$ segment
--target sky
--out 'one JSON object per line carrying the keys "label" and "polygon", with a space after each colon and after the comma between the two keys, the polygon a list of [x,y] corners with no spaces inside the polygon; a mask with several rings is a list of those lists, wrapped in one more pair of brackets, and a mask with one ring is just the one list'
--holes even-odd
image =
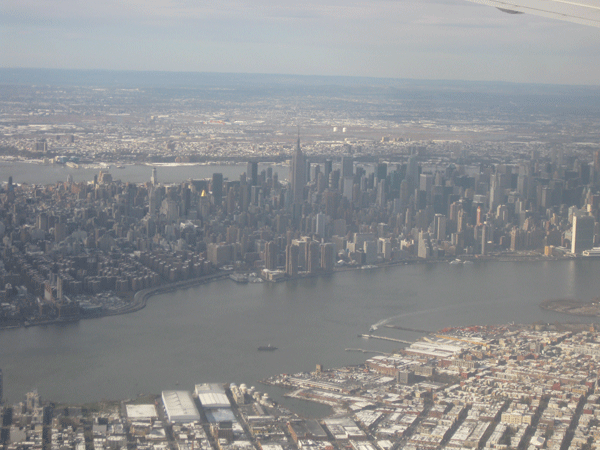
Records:
{"label": "sky", "polygon": [[0,68],[49,68],[291,74],[298,75],[333,75],[447,80],[471,80],[600,85],[600,29],[529,15],[509,15],[490,7],[459,0],[307,0],[301,2],[286,0],[135,0],[0,0]]}

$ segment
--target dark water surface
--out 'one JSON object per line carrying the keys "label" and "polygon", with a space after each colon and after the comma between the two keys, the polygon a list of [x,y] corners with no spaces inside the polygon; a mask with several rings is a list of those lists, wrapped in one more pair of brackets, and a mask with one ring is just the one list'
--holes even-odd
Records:
{"label": "dark water surface", "polygon": [[[472,265],[426,264],[404,265],[373,270],[356,270],[320,277],[274,284],[267,283],[242,285],[226,280],[151,298],[146,308],[133,314],[82,321],[72,324],[0,331],[0,365],[4,373],[4,396],[11,401],[19,400],[30,389],[37,388],[43,397],[57,401],[81,402],[135,397],[138,393],[154,393],[173,388],[191,389],[198,382],[232,382],[256,385],[258,380],[276,374],[313,370],[317,362],[332,367],[362,363],[369,355],[345,351],[346,347],[389,351],[397,347],[396,343],[361,339],[356,334],[368,332],[370,326],[382,322],[429,330],[457,325],[569,321],[591,321],[541,310],[538,305],[546,298],[572,298],[588,300],[600,293],[600,259],[542,262],[480,262]],[[381,328],[376,333],[411,340],[419,337],[417,333]],[[280,348],[273,352],[258,352],[257,348],[268,343]]]}
{"label": "dark water surface", "polygon": [[[0,183],[8,181],[9,176],[13,177],[13,183],[42,184],[44,185],[67,181],[68,175],[72,175],[74,182],[86,182],[93,181],[94,177],[102,170],[111,174],[114,180],[120,180],[124,182],[142,183],[150,181],[153,166],[157,168],[157,175],[160,183],[179,183],[188,179],[200,179],[212,177],[212,173],[222,173],[224,177],[233,180],[238,180],[241,173],[246,172],[247,164],[215,164],[159,165],[126,165],[118,167],[114,165],[106,166],[83,166],[79,168],[72,168],[65,165],[45,165],[33,162],[7,161],[0,161]],[[290,168],[286,166],[271,164],[259,164],[259,170],[266,170],[268,166],[273,168],[274,173],[278,173],[280,179],[286,179]]]}

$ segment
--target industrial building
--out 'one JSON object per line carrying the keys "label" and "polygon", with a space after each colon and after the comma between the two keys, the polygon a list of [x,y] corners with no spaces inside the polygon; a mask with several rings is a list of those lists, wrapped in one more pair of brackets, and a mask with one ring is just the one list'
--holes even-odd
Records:
{"label": "industrial building", "polygon": [[226,408],[230,408],[231,406],[224,389],[221,385],[214,383],[207,383],[203,384],[199,384],[195,385],[195,392],[203,408],[207,409]]}
{"label": "industrial building", "polygon": [[200,421],[200,415],[191,395],[188,391],[162,391],[162,398],[166,414],[170,423],[183,423],[196,422]]}

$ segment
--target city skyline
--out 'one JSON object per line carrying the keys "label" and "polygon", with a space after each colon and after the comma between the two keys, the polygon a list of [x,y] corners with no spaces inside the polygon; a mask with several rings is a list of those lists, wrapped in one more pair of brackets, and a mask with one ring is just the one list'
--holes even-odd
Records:
{"label": "city skyline", "polygon": [[130,1],[125,6],[108,3],[82,5],[66,0],[50,5],[8,0],[0,14],[2,42],[7,43],[0,51],[3,68],[29,67],[48,68],[249,73],[386,77],[395,78],[471,80],[596,85],[600,58],[594,50],[600,38],[598,29],[529,15],[506,15],[492,8],[459,0],[444,0],[392,2],[376,0],[341,4],[333,0],[323,3],[309,2],[301,6],[264,1],[247,3],[229,1],[209,8],[191,3],[162,0],[140,3]]}

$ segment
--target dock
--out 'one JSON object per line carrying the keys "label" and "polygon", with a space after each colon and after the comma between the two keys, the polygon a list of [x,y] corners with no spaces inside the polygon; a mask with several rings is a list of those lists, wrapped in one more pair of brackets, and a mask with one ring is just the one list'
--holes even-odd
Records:
{"label": "dock", "polygon": [[420,333],[429,334],[434,333],[431,331],[423,330],[395,325],[386,324],[385,327],[390,328],[406,331],[416,332]]}
{"label": "dock", "polygon": [[383,355],[392,355],[389,353],[379,351],[362,349],[356,348],[346,348],[345,351],[350,352],[361,352],[367,354],[367,353],[371,353]]}
{"label": "dock", "polygon": [[390,341],[407,344],[409,345],[413,344],[413,342],[400,339],[374,335],[368,334],[359,334],[358,337],[369,339],[377,339]]}

